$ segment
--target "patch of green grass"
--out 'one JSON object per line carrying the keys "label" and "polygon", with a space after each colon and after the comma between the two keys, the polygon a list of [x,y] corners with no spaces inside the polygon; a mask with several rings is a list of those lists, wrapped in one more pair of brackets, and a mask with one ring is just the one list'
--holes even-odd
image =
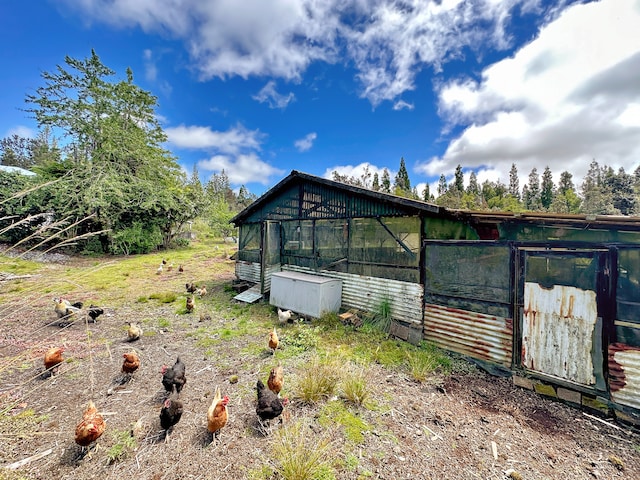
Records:
{"label": "patch of green grass", "polygon": [[322,408],[319,415],[319,421],[321,425],[328,426],[335,424],[339,425],[343,428],[346,438],[350,441],[356,444],[360,444],[364,442],[364,433],[372,430],[372,427],[363,419],[346,406],[343,402],[336,401],[326,403]]}
{"label": "patch of green grass", "polygon": [[12,258],[4,255],[0,255],[0,271],[16,275],[25,275],[37,273],[41,269],[42,265],[37,262],[16,258]]}
{"label": "patch of green grass", "polygon": [[124,459],[130,453],[134,451],[137,446],[137,441],[131,434],[131,430],[120,430],[112,433],[114,443],[107,452],[108,463],[112,464]]}
{"label": "patch of green grass", "polygon": [[49,415],[37,415],[35,411],[31,409],[26,409],[16,415],[7,415],[7,410],[11,408],[11,405],[5,410],[0,410],[0,434],[9,435],[17,439],[30,437],[37,429],[39,424],[49,419]]}
{"label": "patch of green grass", "polygon": [[334,480],[336,476],[333,467],[336,455],[335,441],[332,441],[329,433],[317,435],[309,435],[309,423],[302,421],[298,421],[278,430],[273,436],[272,454],[275,465],[275,474],[284,480]]}
{"label": "patch of green grass", "polygon": [[314,355],[298,375],[295,391],[295,396],[302,401],[310,404],[317,403],[335,394],[341,377],[342,367],[342,363],[334,356],[322,358]]}
{"label": "patch of green grass", "polygon": [[412,349],[408,348],[406,352],[406,364],[409,372],[414,380],[420,382],[424,382],[431,373],[439,369],[448,372],[451,368],[451,362],[449,357],[441,350],[437,347],[429,343],[423,342],[420,347]]}
{"label": "patch of green grass", "polygon": [[360,340],[355,350],[357,357],[367,362],[373,362],[389,368],[395,368],[403,365],[405,358],[405,350],[408,344],[397,340],[389,339],[378,332],[373,331],[368,334],[364,334],[358,339]]}
{"label": "patch of green grass", "polygon": [[171,322],[170,320],[163,317],[159,318],[158,317],[157,323],[158,321],[158,327],[161,328],[170,328],[171,324]]}
{"label": "patch of green grass", "polygon": [[174,292],[160,292],[156,293],[152,293],[148,298],[152,300],[157,300],[161,303],[166,303],[164,304],[173,303],[177,298],[177,294]]}
{"label": "patch of green grass", "polygon": [[149,297],[143,296],[136,298],[136,303],[148,303],[149,299],[147,298]]}
{"label": "patch of green grass", "polygon": [[248,480],[270,480],[273,476],[273,469],[267,465],[263,465],[263,466],[257,469],[252,469],[247,472],[247,476]]}

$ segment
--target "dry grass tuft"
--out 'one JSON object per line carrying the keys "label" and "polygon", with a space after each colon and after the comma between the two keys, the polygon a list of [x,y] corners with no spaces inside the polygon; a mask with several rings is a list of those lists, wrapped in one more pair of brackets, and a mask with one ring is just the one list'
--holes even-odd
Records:
{"label": "dry grass tuft", "polygon": [[331,435],[327,432],[316,435],[309,435],[310,424],[302,420],[290,424],[274,433],[273,452],[276,474],[284,480],[327,480],[337,478],[332,466],[336,456],[337,449]]}
{"label": "dry grass tuft", "polygon": [[317,403],[335,394],[339,383],[341,379],[343,365],[337,358],[333,357],[322,358],[315,356],[309,362],[299,375],[295,391],[298,399],[305,403],[312,404]]}

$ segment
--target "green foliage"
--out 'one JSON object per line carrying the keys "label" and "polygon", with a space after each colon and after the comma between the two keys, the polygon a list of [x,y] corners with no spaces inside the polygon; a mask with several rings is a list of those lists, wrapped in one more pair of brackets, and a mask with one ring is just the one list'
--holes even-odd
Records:
{"label": "green foliage", "polygon": [[348,408],[340,400],[326,403],[322,408],[319,418],[320,425],[330,426],[336,424],[340,425],[344,429],[345,437],[350,441],[356,444],[362,444],[364,441],[364,433],[372,430],[371,426],[363,419],[358,415]]}
{"label": "green foliage", "polygon": [[108,463],[111,464],[115,463],[125,458],[129,454],[134,451],[137,446],[136,439],[131,434],[131,430],[122,430],[113,432],[112,435],[114,443],[107,452]]}
{"label": "green foliage", "polygon": [[131,226],[125,227],[117,231],[112,233],[111,253],[116,254],[124,254],[124,255],[149,253],[155,250],[162,245],[163,237],[161,230],[157,225],[148,225],[136,220]]}
{"label": "green foliage", "polygon": [[[37,145],[38,162],[33,168],[39,175],[29,180],[36,186],[22,191],[23,201],[12,205],[18,218],[24,219],[47,212],[47,220],[56,227],[39,233],[48,242],[58,242],[91,253],[106,251],[113,253],[147,252],[159,245],[167,246],[183,223],[197,215],[198,205],[181,169],[173,156],[163,147],[166,137],[158,122],[156,112],[157,98],[134,84],[132,71],[127,70],[125,80],[113,81],[114,71],[102,64],[93,50],[88,58],[80,60],[66,56],[64,65],[58,65],[54,72],[42,72],[44,86],[38,87],[35,93],[27,95],[29,109],[45,132],[49,127],[61,131],[69,141],[62,155],[57,155],[55,144],[49,145],[48,135],[44,135]],[[97,243],[87,241],[92,236],[100,237],[100,249]],[[28,238],[33,229],[21,232],[21,238]]]}
{"label": "green foliage", "polygon": [[273,436],[272,451],[276,475],[284,480],[332,480],[336,478],[332,465],[336,456],[335,442],[331,440],[331,436],[328,432],[319,436],[308,435],[310,425],[302,420],[287,425],[276,432]]}

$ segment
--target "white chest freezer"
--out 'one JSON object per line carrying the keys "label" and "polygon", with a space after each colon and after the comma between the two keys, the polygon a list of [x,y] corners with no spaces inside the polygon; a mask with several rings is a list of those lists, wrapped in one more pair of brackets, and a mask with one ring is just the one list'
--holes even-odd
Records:
{"label": "white chest freezer", "polygon": [[325,312],[338,312],[341,306],[342,284],[340,279],[320,276],[297,272],[287,272],[275,272],[271,277],[270,304],[285,310],[291,310],[296,313],[317,318]]}

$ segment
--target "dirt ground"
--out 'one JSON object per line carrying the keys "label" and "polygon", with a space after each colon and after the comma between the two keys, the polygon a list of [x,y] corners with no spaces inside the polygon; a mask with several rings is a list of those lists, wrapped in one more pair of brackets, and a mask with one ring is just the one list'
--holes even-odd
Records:
{"label": "dirt ground", "polygon": [[[0,358],[0,467],[43,453],[47,454],[16,469],[0,468],[0,479],[211,479],[280,478],[256,474],[272,467],[274,434],[266,435],[259,430],[255,410],[255,381],[273,361],[270,351],[249,348],[265,342],[264,331],[237,336],[220,344],[211,356],[197,343],[194,333],[202,326],[197,310],[193,315],[177,314],[175,305],[135,302],[145,291],[124,292],[125,299],[111,302],[105,298],[105,313],[96,324],[76,323],[64,329],[50,323],[55,317],[52,306],[53,288],[37,286],[41,278],[11,280],[0,275]],[[374,411],[360,408],[357,413],[369,426],[356,446],[338,429],[331,432],[337,479],[593,479],[640,478],[640,434],[629,426],[589,416],[582,411],[514,386],[511,379],[491,376],[469,364],[459,363],[451,377],[434,377],[423,383],[375,364],[369,373],[380,407]],[[181,395],[186,411],[167,442],[161,437],[158,415],[164,395],[159,366],[172,363],[178,354],[186,364],[188,381]],[[90,456],[78,461],[79,447],[74,443],[73,432],[89,399],[94,401],[107,420],[107,430]],[[188,265],[189,273],[205,280],[210,291],[221,293],[233,278],[233,262],[224,256]],[[206,411],[216,384],[230,397],[230,418],[217,443],[210,444],[206,429]],[[286,423],[307,420],[310,438],[328,433],[316,420],[320,407],[291,402],[287,408]],[[140,275],[151,290],[173,290],[183,296],[186,276],[171,272],[156,277],[153,267]],[[143,321],[147,319],[167,318],[167,328],[152,323],[153,333],[132,344],[125,341],[124,321]],[[132,381],[120,387],[114,383],[119,376],[123,353],[133,348],[140,354],[142,365]],[[66,361],[56,376],[43,375],[42,356],[47,347],[64,344]],[[209,313],[214,324],[233,325],[233,308],[204,300],[196,308]],[[138,445],[124,457],[109,464],[108,453],[122,435],[132,431]],[[48,260],[46,275],[65,277],[70,259],[58,256]],[[286,374],[293,377],[306,358],[286,366]],[[82,292],[78,281],[78,294],[95,298],[100,292]],[[287,326],[280,335],[286,349]],[[95,261],[83,260],[88,268],[95,268]],[[238,382],[229,381],[236,374]]]}

